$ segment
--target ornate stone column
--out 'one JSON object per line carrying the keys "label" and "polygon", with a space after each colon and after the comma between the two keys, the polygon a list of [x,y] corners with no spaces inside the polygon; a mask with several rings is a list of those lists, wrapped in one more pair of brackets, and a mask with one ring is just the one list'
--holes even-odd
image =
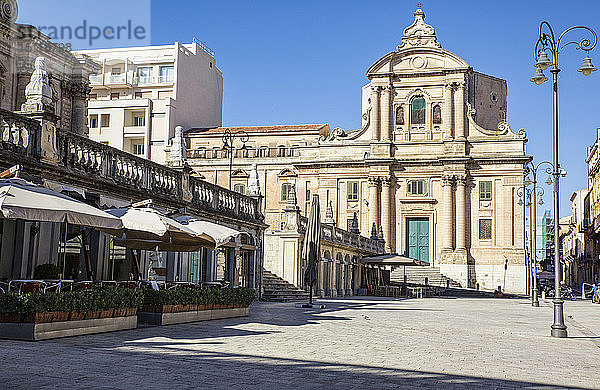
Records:
{"label": "ornate stone column", "polygon": [[371,117],[372,121],[371,126],[372,129],[371,134],[371,140],[376,141],[380,140],[381,128],[380,105],[380,96],[381,86],[371,86]]}
{"label": "ornate stone column", "polygon": [[381,180],[382,184],[381,197],[381,224],[383,228],[384,236],[386,243],[385,248],[387,253],[391,251],[391,243],[392,239],[391,232],[391,177],[383,177]]}
{"label": "ornate stone column", "polygon": [[453,217],[452,219],[453,212],[452,191],[453,177],[449,176],[444,176],[442,179],[442,215],[440,227],[440,231],[442,234],[442,250],[452,251],[453,247],[452,245]]}
{"label": "ornate stone column", "polygon": [[370,177],[368,180],[369,194],[369,232],[375,222],[375,226],[379,226],[378,215],[379,217],[379,205],[378,188],[379,182],[378,178],[374,177]]}
{"label": "ornate stone column", "polygon": [[391,107],[391,95],[392,89],[389,85],[382,88],[381,99],[381,141],[391,141],[391,126],[392,122]]}
{"label": "ornate stone column", "polygon": [[445,101],[442,113],[442,119],[443,125],[447,130],[448,138],[453,138],[454,134],[453,107],[453,90],[452,85],[449,83],[445,85],[444,94],[444,101]]}
{"label": "ornate stone column", "polygon": [[466,175],[457,175],[456,180],[456,249],[462,251],[466,250],[466,219],[467,215],[466,202],[466,187],[467,179]]}
{"label": "ornate stone column", "polygon": [[465,137],[465,104],[464,100],[465,86],[465,82],[460,82],[456,84],[456,90],[454,94],[454,113],[455,119],[454,123],[455,129],[455,138],[461,139]]}

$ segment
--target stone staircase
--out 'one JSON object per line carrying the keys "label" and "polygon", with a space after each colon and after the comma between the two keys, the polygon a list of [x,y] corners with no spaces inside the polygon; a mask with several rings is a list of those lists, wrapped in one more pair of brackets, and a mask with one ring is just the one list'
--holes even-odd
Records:
{"label": "stone staircase", "polygon": [[[459,283],[441,274],[439,268],[428,267],[407,266],[406,269],[407,284],[416,284],[423,285],[427,284],[433,286],[445,287],[449,284],[449,287],[458,288],[462,287]],[[404,267],[397,267],[392,270],[390,277],[390,282],[401,283],[404,281]]]}
{"label": "stone staircase", "polygon": [[263,274],[263,294],[262,299],[267,301],[284,302],[309,300],[309,294],[290,283],[270,272],[264,269]]}

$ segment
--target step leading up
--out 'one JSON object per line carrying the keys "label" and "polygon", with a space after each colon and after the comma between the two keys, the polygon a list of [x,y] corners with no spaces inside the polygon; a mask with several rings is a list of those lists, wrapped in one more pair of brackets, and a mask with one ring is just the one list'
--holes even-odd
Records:
{"label": "step leading up", "polygon": [[263,270],[263,293],[262,300],[281,302],[309,300],[309,294],[267,270]]}

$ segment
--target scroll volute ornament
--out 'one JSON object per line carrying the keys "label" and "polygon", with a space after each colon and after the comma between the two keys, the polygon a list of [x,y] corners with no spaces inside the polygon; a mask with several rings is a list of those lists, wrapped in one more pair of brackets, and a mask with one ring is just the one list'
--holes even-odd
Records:
{"label": "scroll volute ornament", "polygon": [[0,0],[0,19],[12,23],[16,21],[18,13],[18,8],[16,0]]}

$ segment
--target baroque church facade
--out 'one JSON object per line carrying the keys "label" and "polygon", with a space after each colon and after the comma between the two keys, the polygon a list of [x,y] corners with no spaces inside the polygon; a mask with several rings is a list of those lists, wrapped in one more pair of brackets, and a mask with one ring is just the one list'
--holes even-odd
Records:
{"label": "baroque church facade", "polygon": [[[254,163],[259,173],[264,212],[271,232],[282,230],[284,210],[290,199],[297,203],[303,214],[308,215],[311,194],[318,194],[321,200],[322,220],[350,230],[355,214],[361,234],[382,236],[386,243],[386,251],[425,261],[465,287],[493,290],[500,286],[508,292],[524,292],[526,288],[524,237],[524,208],[519,203],[519,189],[523,186],[526,136],[524,131],[513,132],[506,121],[507,101],[507,86],[504,80],[477,72],[457,55],[441,47],[433,27],[427,24],[422,9],[414,12],[414,22],[404,30],[402,41],[395,50],[378,59],[366,72],[369,83],[362,88],[362,127],[354,130],[331,129],[327,124],[188,129],[185,133],[188,163],[197,174],[214,183],[226,186],[229,180],[229,157],[223,149],[222,136],[226,129],[233,132],[244,131],[249,135],[245,147],[235,151],[232,173],[232,189],[246,192],[249,174]],[[280,253],[265,251],[265,268],[277,270],[301,259],[287,259]]]}

